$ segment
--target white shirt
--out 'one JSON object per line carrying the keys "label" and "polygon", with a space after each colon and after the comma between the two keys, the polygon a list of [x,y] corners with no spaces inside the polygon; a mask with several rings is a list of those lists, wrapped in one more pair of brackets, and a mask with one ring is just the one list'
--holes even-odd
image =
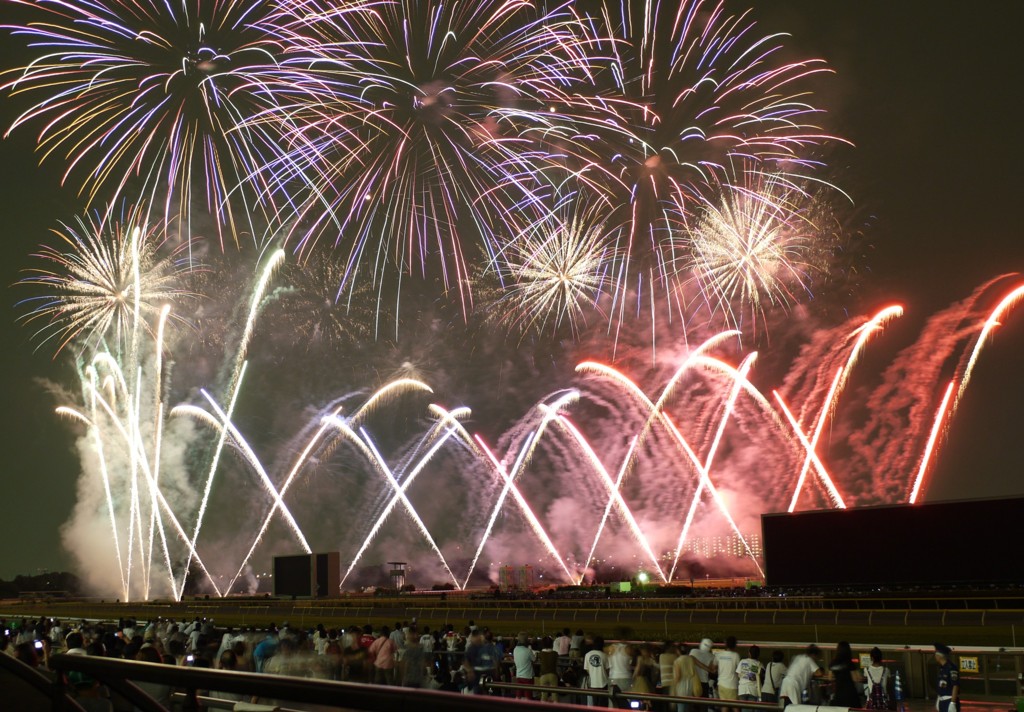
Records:
{"label": "white shirt", "polygon": [[555,639],[553,643],[553,649],[561,656],[567,656],[569,652],[571,640],[569,636],[562,635]]}
{"label": "white shirt", "polygon": [[733,690],[738,690],[739,679],[737,673],[737,669],[740,663],[740,657],[735,651],[727,650],[718,651],[717,657],[718,675],[718,687]]}
{"label": "white shirt", "polygon": [[585,654],[584,659],[584,670],[589,674],[589,688],[603,688],[608,686],[608,677],[607,673],[608,665],[608,659],[606,654],[601,650],[594,650]]}
{"label": "white shirt", "polygon": [[759,674],[761,667],[760,661],[750,657],[741,660],[737,668],[737,673],[739,680],[738,694],[751,696],[760,699],[760,681]]}
{"label": "white shirt", "polygon": [[[703,650],[699,648],[690,650],[689,655],[709,667],[714,657],[713,652]],[[698,678],[700,679],[701,683],[707,685],[709,672],[700,666],[695,666],[697,671]]]}
{"label": "white shirt", "polygon": [[525,645],[517,645],[513,651],[513,657],[516,669],[515,677],[532,680],[534,676],[534,668],[533,663],[536,656],[535,652],[529,647]]}
{"label": "white shirt", "polygon": [[433,635],[429,634],[425,634],[420,637],[419,642],[421,647],[426,654],[432,653],[434,648],[434,639]]}
{"label": "white shirt", "polygon": [[769,694],[778,695],[782,681],[787,671],[787,666],[783,663],[769,662],[765,667],[765,676],[764,683],[762,687],[762,693]]}
{"label": "white shirt", "polygon": [[864,683],[866,695],[870,696],[871,692],[871,688],[874,683],[880,683],[883,690],[888,690],[889,669],[884,666],[876,666],[872,664],[864,669],[865,677]]}
{"label": "white shirt", "polygon": [[609,676],[613,679],[631,679],[632,675],[631,666],[631,659],[628,653],[626,645],[620,643],[613,646],[612,651],[608,659],[610,669]]}
{"label": "white shirt", "polygon": [[788,698],[792,703],[801,704],[803,691],[807,689],[809,683],[815,671],[819,669],[817,662],[806,654],[800,654],[793,659],[781,686],[780,695]]}

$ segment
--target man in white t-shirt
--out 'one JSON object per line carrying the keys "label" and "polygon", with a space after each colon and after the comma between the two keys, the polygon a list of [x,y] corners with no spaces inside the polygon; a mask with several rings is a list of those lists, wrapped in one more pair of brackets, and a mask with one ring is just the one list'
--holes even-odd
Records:
{"label": "man in white t-shirt", "polygon": [[737,642],[735,636],[729,636],[726,641],[724,650],[717,652],[716,661],[718,672],[718,695],[721,700],[738,700],[739,679],[737,671],[740,663],[740,657],[736,650]]}
{"label": "man in white t-shirt", "polygon": [[424,631],[420,638],[419,643],[424,652],[427,657],[427,659],[432,661],[432,655],[434,648],[435,640],[433,634],[431,634],[428,626],[424,626]]}
{"label": "man in white t-shirt", "polygon": [[816,645],[810,644],[805,653],[794,657],[791,662],[781,686],[780,697],[784,705],[802,703],[803,695],[813,677],[820,677],[823,673],[818,663],[821,657],[820,649]]}
{"label": "man in white t-shirt", "polygon": [[[585,653],[583,657],[584,665],[584,672],[588,675],[586,686],[591,689],[606,689],[609,683],[608,672],[608,659],[603,649],[605,641],[598,635],[593,642],[593,649]],[[594,696],[588,696],[588,706],[594,706]]]}
{"label": "man in white t-shirt", "polygon": [[[535,676],[534,663],[537,654],[528,644],[528,634],[524,631],[518,634],[517,644],[513,651],[513,659],[515,666],[515,683],[523,685],[533,685]],[[516,699],[532,699],[531,693],[524,690],[516,690],[515,695]]]}
{"label": "man in white t-shirt", "polygon": [[746,701],[756,701],[760,699],[760,689],[761,685],[760,678],[761,664],[759,658],[760,651],[759,646],[753,645],[749,647],[748,657],[741,660],[737,669],[738,682],[738,699]]}

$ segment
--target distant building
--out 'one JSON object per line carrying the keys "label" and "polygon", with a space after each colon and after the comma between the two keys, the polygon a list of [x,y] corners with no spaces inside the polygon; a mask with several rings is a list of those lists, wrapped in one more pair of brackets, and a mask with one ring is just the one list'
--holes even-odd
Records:
{"label": "distant building", "polygon": [[505,566],[499,569],[499,589],[503,591],[512,591],[516,590],[525,591],[531,589],[534,585],[534,571],[531,565],[517,566]]}
{"label": "distant building", "polygon": [[[748,558],[751,552],[758,561],[763,559],[763,552],[760,534],[745,534],[746,546],[740,536],[733,534],[724,536],[690,537],[685,544],[682,551],[682,555],[690,554],[709,559],[718,557],[733,558]],[[748,546],[750,552],[746,551]]]}

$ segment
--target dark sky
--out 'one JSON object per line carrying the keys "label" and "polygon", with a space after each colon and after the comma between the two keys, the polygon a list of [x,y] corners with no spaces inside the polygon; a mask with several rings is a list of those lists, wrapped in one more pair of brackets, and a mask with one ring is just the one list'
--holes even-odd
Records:
{"label": "dark sky", "polygon": [[[791,31],[796,49],[826,58],[838,73],[822,103],[831,108],[830,128],[857,145],[839,156],[840,178],[864,210],[875,216],[858,306],[865,310],[893,300],[907,306],[906,328],[912,332],[928,315],[969,294],[977,285],[998,274],[1024,269],[1024,184],[1021,121],[1024,98],[1018,33],[1024,24],[1024,4],[970,5],[868,0],[773,0],[756,3],[757,16],[766,28]],[[1,452],[4,513],[0,520],[0,577],[70,566],[60,546],[59,530],[74,501],[77,467],[67,432],[53,414],[54,401],[34,379],[61,376],[48,352],[34,353],[28,330],[15,324],[17,287],[5,290],[7,307],[0,310],[4,396]],[[974,382],[953,424],[928,495],[932,500],[1024,494],[1024,455],[1020,430],[1024,417],[1024,376],[1019,368],[1024,349],[1024,315],[1011,318],[979,363]],[[76,215],[74,195],[59,187],[57,166],[38,167],[32,153],[32,129],[0,142],[0,223],[3,235],[2,285],[15,283],[31,252],[57,220]],[[0,44],[0,57],[6,67],[16,61],[15,41],[5,37]],[[0,97],[0,125],[10,125],[12,102]],[[10,3],[0,5],[6,22]]]}

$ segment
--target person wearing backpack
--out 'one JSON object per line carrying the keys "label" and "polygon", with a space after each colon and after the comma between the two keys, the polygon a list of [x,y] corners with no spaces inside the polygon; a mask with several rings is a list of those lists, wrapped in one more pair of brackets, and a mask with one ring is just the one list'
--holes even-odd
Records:
{"label": "person wearing backpack", "polygon": [[883,664],[882,653],[878,647],[874,647],[870,652],[871,664],[864,668],[866,701],[865,709],[885,710],[889,709],[889,696],[888,691],[890,675],[888,670]]}

